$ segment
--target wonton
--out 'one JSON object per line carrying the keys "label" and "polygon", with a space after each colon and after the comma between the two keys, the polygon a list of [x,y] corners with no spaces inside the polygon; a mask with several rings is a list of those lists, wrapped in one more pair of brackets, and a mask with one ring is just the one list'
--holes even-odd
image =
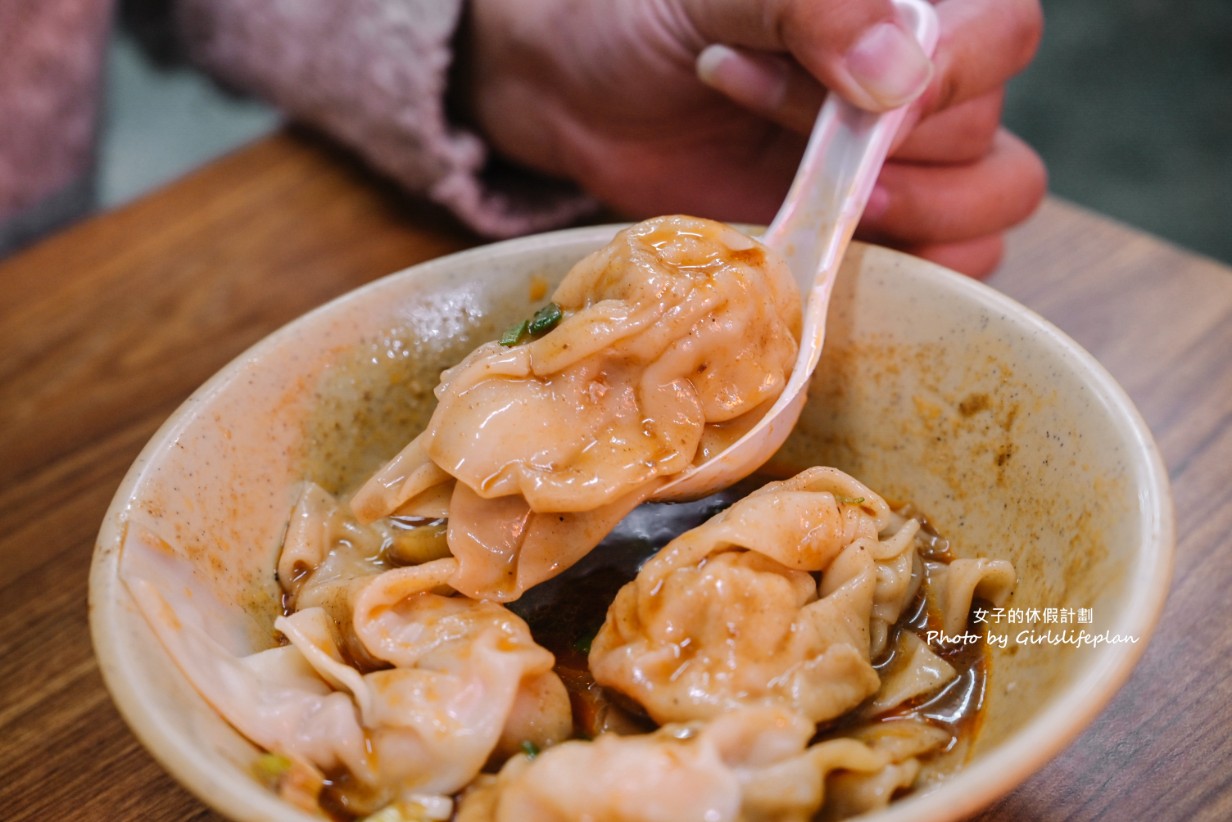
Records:
{"label": "wonton", "polygon": [[620,232],[612,243],[580,261],[552,295],[560,320],[540,337],[522,341],[516,331],[505,340],[484,344],[443,375],[436,392],[439,404],[425,430],[360,489],[351,503],[361,520],[370,521],[396,513],[449,517],[448,544],[459,565],[451,584],[468,595],[507,601],[569,567],[601,540],[621,518],[674,476],[734,441],[764,413],[782,391],[795,361],[801,320],[800,296],[786,264],[765,246],[724,224],[678,215],[646,221]]}

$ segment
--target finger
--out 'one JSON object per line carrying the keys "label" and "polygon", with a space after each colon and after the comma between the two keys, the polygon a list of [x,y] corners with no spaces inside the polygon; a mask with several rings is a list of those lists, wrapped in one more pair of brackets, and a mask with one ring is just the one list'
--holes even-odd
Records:
{"label": "finger", "polygon": [[[787,192],[803,149],[805,138],[760,121],[758,134],[745,133],[680,152],[665,153],[655,146],[646,147],[628,143],[611,145],[604,154],[604,172],[590,179],[587,188],[597,198],[627,216],[638,219],[665,213],[692,213],[728,222],[766,224],[773,218]],[[621,169],[640,169],[635,182]]]}
{"label": "finger", "polygon": [[817,81],[790,58],[770,53],[730,47],[722,44],[713,44],[704,49],[698,57],[696,67],[700,79],[749,111],[797,133],[808,134],[812,128],[826,91]]}
{"label": "finger", "polygon": [[998,233],[1026,218],[1038,205],[1046,192],[1047,182],[1045,169],[1039,158],[1026,144],[1002,129],[997,134],[990,152],[977,162],[961,165],[933,165],[891,162],[883,168],[862,220],[863,236],[904,244],[933,244],[960,241]]}
{"label": "finger", "polygon": [[[797,133],[809,134],[826,93],[824,88],[795,62],[786,57],[716,44],[705,48],[697,60],[698,75],[703,81],[749,111]],[[991,91],[918,120],[918,112],[901,128],[890,155],[896,159],[915,162],[948,163],[972,162],[987,153],[1000,123],[1005,87],[997,87]]]}
{"label": "finger", "polygon": [[[725,43],[748,47],[714,51],[698,66],[701,78],[747,108],[792,130],[803,131],[810,128],[824,93],[822,88],[809,82],[810,76],[865,108],[879,110],[895,106],[887,96],[874,100],[852,85],[852,76],[835,54],[855,55],[856,62],[863,65],[858,55],[870,56],[875,50],[859,51],[851,33],[877,16],[877,4],[839,3],[846,14],[822,15],[817,4],[786,3],[777,21],[784,25],[782,37],[767,35],[767,22],[758,20],[751,4],[739,4],[734,12],[726,2],[714,3],[723,10],[707,33],[727,32]],[[903,132],[932,113],[954,107],[1002,88],[1007,80],[1024,68],[1034,56],[1042,31],[1042,14],[1038,0],[943,0],[936,6],[942,30],[927,90],[915,104]],[[904,48],[903,54],[869,61],[868,70],[886,70],[902,81],[913,58],[904,56],[910,49]],[[773,53],[786,47],[808,71],[803,72]],[[913,93],[904,93],[898,100],[910,99]]]}
{"label": "finger", "polygon": [[936,7],[941,26],[940,38],[933,56],[935,71],[928,89],[915,104],[923,117],[980,96],[1000,87],[1029,64],[1039,44],[1043,23],[1039,0],[941,0]]}
{"label": "finger", "polygon": [[1003,89],[998,89],[934,114],[918,123],[906,134],[901,135],[900,142],[892,150],[890,156],[897,161],[950,164],[974,162],[989,153],[1000,126],[1004,95]]}
{"label": "finger", "polygon": [[927,245],[907,246],[901,249],[905,252],[931,261],[951,270],[979,279],[985,278],[994,272],[1004,257],[1005,249],[1004,234],[998,234],[958,242]]}
{"label": "finger", "polygon": [[[1038,0],[944,0],[936,7],[941,24],[940,40],[934,58],[935,72],[927,90],[917,102],[902,133],[910,132],[913,126],[931,115],[1001,91],[1006,81],[1029,63],[1037,48],[1042,29],[1042,16]],[[825,93],[821,85],[812,81],[825,76],[812,74],[773,52],[721,47],[704,51],[698,67],[702,79],[748,109],[801,133],[811,127]],[[784,35],[785,41],[802,40],[809,35],[797,33]],[[759,48],[768,48],[766,42],[752,38]],[[784,19],[799,19],[800,13],[793,17],[784,14]]]}
{"label": "finger", "polygon": [[790,53],[814,78],[861,108],[879,111],[901,106],[916,98],[927,86],[932,74],[932,63],[895,12],[892,0],[832,0],[823,4],[808,0],[780,0],[770,3],[750,3],[745,0],[684,0],[684,8],[703,43],[722,43],[754,50]]}

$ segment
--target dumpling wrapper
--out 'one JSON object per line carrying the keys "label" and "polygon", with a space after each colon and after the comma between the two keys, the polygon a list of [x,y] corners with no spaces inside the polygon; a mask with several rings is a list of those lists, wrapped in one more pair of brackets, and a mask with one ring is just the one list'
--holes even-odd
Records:
{"label": "dumpling wrapper", "polygon": [[809,745],[815,727],[797,714],[780,707],[739,707],[710,721],[665,726],[651,734],[627,736],[604,734],[591,741],[574,740],[544,751],[534,758],[513,757],[496,776],[483,776],[462,796],[456,822],[509,822],[532,819],[542,822],[565,822],[582,819],[610,822],[769,822],[809,822],[833,803],[865,810],[887,804],[895,788],[909,785],[919,768],[915,757],[944,744],[948,736],[921,723],[896,722],[865,730],[855,738],[833,738]]}
{"label": "dumpling wrapper", "polygon": [[1018,578],[1013,565],[1007,561],[984,558],[963,558],[947,564],[930,562],[926,564],[929,580],[929,592],[933,607],[939,613],[943,633],[953,636],[964,633],[974,601],[978,598],[986,600],[996,606],[1002,606],[1013,591]]}
{"label": "dumpling wrapper", "polygon": [[881,682],[870,661],[883,649],[887,631],[913,597],[914,537],[920,523],[896,518],[882,499],[852,478],[833,468],[812,468],[788,480],[767,484],[700,526],[676,538],[645,563],[635,579],[620,590],[591,646],[589,662],[596,681],[635,700],[659,723],[715,718],[742,705],[784,706],[818,724],[852,709],[878,690]]}
{"label": "dumpling wrapper", "polygon": [[242,610],[219,601],[170,545],[146,529],[130,524],[123,546],[120,569],[127,588],[170,656],[203,698],[236,729],[259,746],[330,774],[344,769],[352,778],[347,797],[357,807],[375,810],[408,795],[450,795],[467,785],[491,759],[511,756],[527,741],[546,747],[572,735],[572,717],[567,691],[553,670],[554,656],[534,642],[525,623],[501,604],[448,595],[444,581],[454,569],[454,560],[444,559],[363,578],[354,593],[354,629],[371,656],[395,666],[366,671],[355,668],[343,653],[334,620],[319,606],[279,617],[274,623],[290,644],[252,651],[252,626]]}

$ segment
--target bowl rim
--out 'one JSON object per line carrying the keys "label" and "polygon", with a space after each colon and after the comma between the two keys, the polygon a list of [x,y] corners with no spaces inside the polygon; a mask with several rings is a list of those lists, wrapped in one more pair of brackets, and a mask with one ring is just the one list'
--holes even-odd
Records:
{"label": "bowl rim", "polygon": [[[910,795],[867,817],[878,822],[961,818],[976,812],[1013,790],[1072,743],[1115,696],[1143,655],[1160,617],[1171,584],[1175,542],[1174,511],[1168,476],[1158,447],[1132,399],[1095,357],[1041,315],[992,287],[920,258],[856,241],[851,247],[908,260],[910,275],[925,278],[992,313],[1020,323],[1023,329],[1041,336],[1049,348],[1060,351],[1124,435],[1134,458],[1130,463],[1139,499],[1138,526],[1145,539],[1126,581],[1127,599],[1138,602],[1114,631],[1139,638],[1134,644],[1107,644],[1091,650],[1078,677],[1046,702],[1038,715],[949,778]],[[289,321],[234,357],[184,400],[147,441],[118,486],[102,522],[91,561],[88,594],[90,635],[104,683],[126,724],[150,754],[183,786],[212,808],[239,819],[288,818],[290,808],[254,779],[229,780],[203,764],[196,741],[170,730],[141,698],[145,689],[126,670],[133,653],[117,598],[129,596],[118,575],[118,554],[124,535],[123,516],[151,464],[188,424],[193,410],[230,384],[252,361],[319,317],[372,292],[402,288],[404,281],[498,254],[543,252],[603,243],[627,222],[560,229],[481,245],[414,264],[358,286]]]}
{"label": "bowl rim", "polygon": [[1032,309],[988,285],[925,260],[917,260],[916,273],[929,272],[985,308],[1020,320],[1023,326],[1042,336],[1050,346],[1064,352],[1087,388],[1123,432],[1130,452],[1141,458],[1129,461],[1140,503],[1137,520],[1143,543],[1126,582],[1126,599],[1138,603],[1136,608],[1124,611],[1124,623],[1113,632],[1137,638],[1136,643],[1106,644],[1091,650],[1080,676],[1046,702],[1038,716],[939,784],[914,793],[867,817],[872,822],[910,822],[921,819],[960,819],[980,811],[1010,792],[1044,767],[1083,733],[1123,687],[1151,641],[1171,588],[1175,556],[1175,511],[1167,468],[1151,432],[1132,399],[1101,362],[1066,333]]}

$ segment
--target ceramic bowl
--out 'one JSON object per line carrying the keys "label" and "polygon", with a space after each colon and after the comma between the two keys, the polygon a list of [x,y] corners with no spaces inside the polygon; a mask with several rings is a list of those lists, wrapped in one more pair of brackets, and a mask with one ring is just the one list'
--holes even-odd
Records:
{"label": "ceramic bowl", "polygon": [[[825,352],[800,423],[782,455],[791,462],[840,466],[891,500],[912,502],[960,555],[1009,559],[1018,570],[1018,587],[997,621],[990,612],[991,666],[982,729],[962,770],[891,805],[877,819],[941,820],[963,817],[1011,790],[1073,740],[1111,698],[1143,651],[1169,587],[1173,543],[1172,511],[1166,475],[1151,436],[1126,394],[1088,353],[1032,312],[978,282],[890,250],[855,244],[847,256],[832,305]],[[272,569],[298,481],[308,476],[335,490],[355,483],[401,447],[426,420],[439,371],[537,305],[575,261],[612,238],[614,226],[561,231],[494,244],[416,266],[348,294],[286,326],[243,354],[192,395],[146,446],[120,486],[101,528],[90,579],[90,626],[105,681],[127,723],[160,763],[203,801],[236,820],[309,819],[263,788],[250,774],[258,751],[213,712],[175,667],[138,610],[120,574],[125,539],[137,529],[154,534],[192,564],[194,585],[204,585],[251,624],[248,652],[268,645],[279,599]]]}

